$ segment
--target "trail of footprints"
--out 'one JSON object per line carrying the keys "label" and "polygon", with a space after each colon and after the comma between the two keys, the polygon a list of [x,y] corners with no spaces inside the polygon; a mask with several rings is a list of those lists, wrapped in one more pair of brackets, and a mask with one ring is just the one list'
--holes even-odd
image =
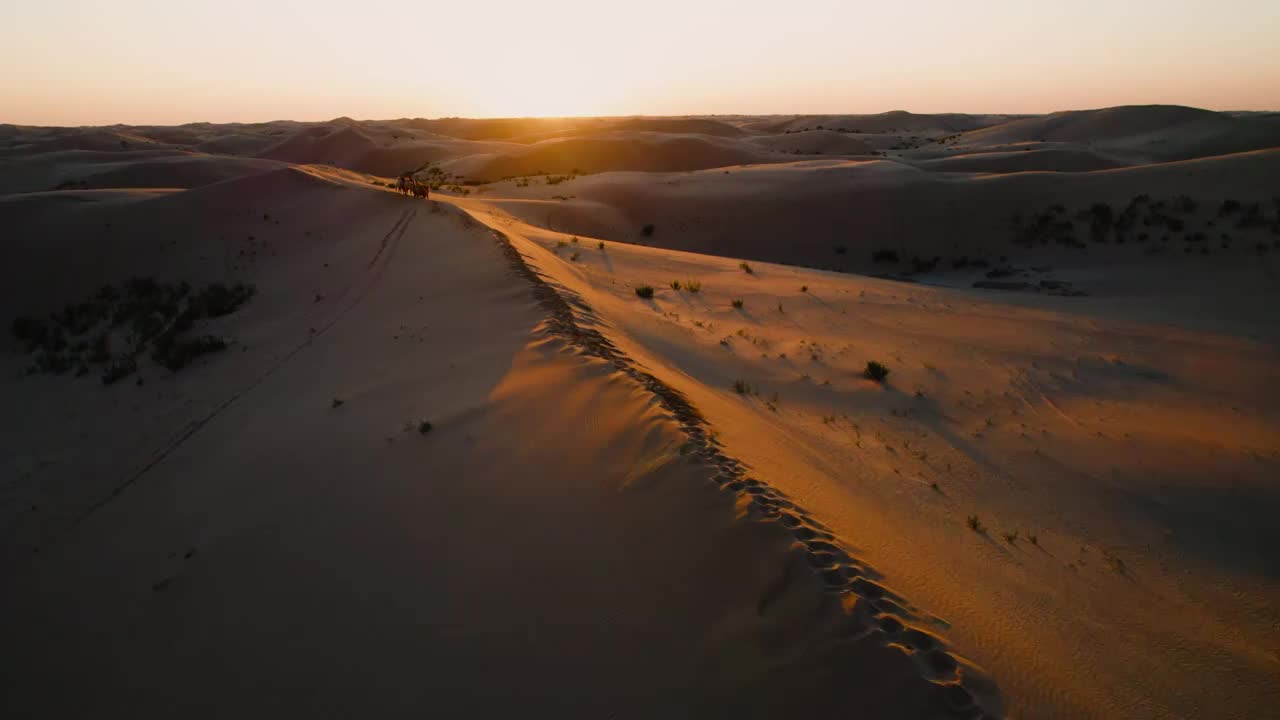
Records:
{"label": "trail of footprints", "polygon": [[831,593],[853,598],[853,616],[865,633],[883,633],[885,643],[914,657],[924,676],[940,687],[945,703],[958,717],[985,718],[972,693],[963,686],[959,664],[938,637],[903,622],[917,617],[903,598],[876,581],[883,577],[866,563],[850,555],[828,528],[794,503],[783,492],[749,476],[745,465],[721,451],[721,443],[708,431],[708,423],[684,395],[638,367],[600,332],[577,325],[572,305],[589,316],[594,314],[584,300],[566,289],[555,289],[530,267],[505,234],[491,229],[516,273],[531,282],[536,299],[548,313],[547,329],[584,351],[607,361],[655,395],[666,410],[674,415],[688,439],[681,451],[685,456],[695,454],[715,471],[711,481],[746,504],[749,517],[756,521],[775,523],[792,535],[805,554],[808,564]]}

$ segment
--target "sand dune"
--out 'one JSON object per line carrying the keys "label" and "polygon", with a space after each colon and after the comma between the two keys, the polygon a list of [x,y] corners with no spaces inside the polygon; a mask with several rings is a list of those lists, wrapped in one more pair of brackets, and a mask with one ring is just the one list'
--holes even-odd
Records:
{"label": "sand dune", "polygon": [[[609,243],[599,250],[594,238],[549,232],[520,223],[485,199],[458,201],[512,237],[550,279],[585,301],[594,326],[703,409],[731,452],[740,452],[757,475],[808,507],[867,562],[885,570],[881,584],[919,604],[904,615],[960,642],[1012,694],[1011,717],[1121,717],[1244,716],[1273,702],[1276,630],[1267,609],[1280,600],[1274,581],[1276,536],[1266,518],[1280,509],[1280,493],[1271,481],[1280,460],[1276,338],[1263,342],[1170,327],[1180,321],[1166,309],[1159,324],[1136,324],[1082,312],[1075,297],[1038,303],[759,263],[744,273],[735,260]],[[882,387],[860,376],[870,358],[890,364],[889,382]],[[657,288],[653,300],[638,299],[632,289],[641,282]],[[670,280],[701,282],[698,293],[668,288]],[[1234,306],[1217,305],[1217,321],[1236,323]],[[965,527],[973,515],[981,532]]]}
{"label": "sand dune", "polygon": [[[0,563],[5,717],[309,715],[391,715],[729,718],[853,714],[899,718],[1262,717],[1280,702],[1276,681],[1279,422],[1280,160],[1272,116],[1153,107],[1022,117],[895,113],[855,116],[379,120],[95,128],[0,127],[0,324],[0,383],[9,402],[0,420]],[[424,202],[391,192],[387,179],[430,163],[453,176]],[[888,366],[880,382],[865,376],[870,359]]]}
{"label": "sand dune", "polygon": [[394,126],[343,126],[322,125],[305,129],[281,142],[258,153],[259,157],[303,164],[326,164],[389,177],[420,168],[427,163],[439,164],[453,159],[521,151],[524,146],[505,142],[463,140],[427,134]]}
{"label": "sand dune", "polygon": [[858,136],[826,130],[807,130],[788,134],[757,136],[749,139],[751,143],[777,151],[801,154],[855,155],[871,153],[872,149],[869,144]]}
{"label": "sand dune", "polygon": [[330,126],[316,126],[301,131],[295,135],[259,153],[259,157],[297,163],[320,163],[342,166],[355,162],[377,146],[372,139],[355,127],[346,126],[335,129]]}
{"label": "sand dune", "polygon": [[429,119],[416,118],[396,121],[400,124],[442,135],[469,140],[509,140],[522,136],[535,136],[567,130],[574,131],[586,128],[598,128],[604,121],[594,118],[521,118],[487,119],[453,118]]}
{"label": "sand dune", "polygon": [[[571,233],[681,250],[842,270],[888,271],[871,261],[874,250],[891,248],[903,257],[984,257],[992,261],[1009,252],[1013,213],[1035,213],[1059,203],[1075,212],[1099,201],[1121,206],[1140,193],[1163,197],[1187,194],[1201,199],[1197,228],[1212,221],[1218,204],[1227,199],[1270,205],[1280,177],[1280,149],[1206,159],[1094,172],[981,175],[931,172],[896,162],[820,160],[669,175],[635,173],[611,173],[581,178],[556,187],[535,187],[511,193],[512,199],[499,201],[503,210],[540,226]],[[1246,233],[1270,244],[1273,238],[1263,226]],[[1254,243],[1235,243],[1236,250],[1249,258]],[[575,196],[571,201],[541,201],[555,194]],[[1081,222],[1075,231],[1080,240],[1087,240],[1087,225]],[[655,229],[649,237],[641,233],[651,223]]]}
{"label": "sand dune", "polygon": [[246,134],[229,134],[201,141],[194,145],[194,149],[211,154],[255,155],[278,143],[278,139],[270,136]]}
{"label": "sand dune", "polygon": [[[531,281],[498,239],[455,211],[407,199],[320,169],[292,169],[116,206],[88,205],[62,229],[129,217],[129,227],[97,242],[107,262],[93,262],[32,241],[25,259],[63,275],[61,293],[119,279],[125,259],[149,263],[130,270],[198,281],[210,277],[256,281],[261,293],[225,331],[235,332],[235,350],[179,376],[146,366],[142,383],[97,387],[63,377],[20,378],[7,355],[9,389],[36,412],[4,427],[6,446],[25,448],[4,461],[23,481],[5,519],[6,575],[17,580],[1,598],[9,641],[4,673],[16,682],[2,703],[12,713],[77,714],[89,692],[99,713],[211,717],[299,711],[498,713],[534,707],[551,712],[628,717],[771,717],[799,706],[828,713],[852,706],[899,717],[938,717],[973,706],[958,677],[996,709],[999,699],[969,664],[948,654],[928,635],[886,631],[872,617],[873,596],[832,594],[805,558],[827,537],[803,516],[777,511],[785,497],[712,479],[742,476],[677,396],[597,341],[576,331],[562,299]],[[263,252],[229,267],[222,262],[252,226]],[[170,246],[169,223],[179,215],[201,218],[199,233]],[[51,468],[39,460],[92,427],[92,433]],[[89,390],[71,417],[54,409]],[[7,300],[31,295],[6,282]]]}
{"label": "sand dune", "polygon": [[264,160],[162,150],[124,153],[98,153],[82,151],[68,151],[32,157],[27,156],[11,162],[0,160],[0,193],[28,192],[57,189],[116,188],[190,188],[281,168],[281,163]]}
{"label": "sand dune", "polygon": [[1024,151],[992,152],[954,155],[917,162],[917,166],[940,172],[1006,173],[1037,171],[1068,172],[1087,172],[1127,167],[1128,163],[1101,152],[1070,147],[1050,148],[1038,144],[1035,148],[1028,147]]}
{"label": "sand dune", "polygon": [[495,180],[507,177],[541,174],[567,174],[575,169],[588,173],[611,170],[682,171],[783,160],[772,152],[743,143],[704,135],[637,132],[625,132],[538,142],[524,149],[490,158],[475,157],[451,166],[454,171],[475,180]]}
{"label": "sand dune", "polygon": [[164,147],[164,145],[144,136],[124,129],[112,128],[38,128],[11,135],[3,149],[6,154],[33,153],[46,153],[67,150],[79,150],[104,152],[119,151],[130,151],[152,147]]}
{"label": "sand dune", "polygon": [[1242,117],[1180,106],[1130,106],[1096,110],[1063,112],[1041,117],[1026,118],[968,133],[962,138],[961,143],[987,145],[1033,141],[1084,143],[1113,148],[1144,159],[1166,161],[1212,156],[1280,146],[1280,116],[1270,115]]}
{"label": "sand dune", "polygon": [[864,115],[806,115],[780,121],[766,120],[746,126],[752,129],[773,133],[793,132],[816,129],[855,131],[866,133],[881,133],[906,132],[925,133],[929,132],[950,133],[967,131],[998,124],[1007,120],[1009,116],[971,115],[954,113],[938,114],[917,114],[904,111],[892,111],[883,113]]}

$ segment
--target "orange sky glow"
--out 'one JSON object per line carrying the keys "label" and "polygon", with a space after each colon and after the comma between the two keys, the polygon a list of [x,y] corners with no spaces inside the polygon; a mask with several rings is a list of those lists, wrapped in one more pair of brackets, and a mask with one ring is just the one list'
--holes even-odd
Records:
{"label": "orange sky glow", "polygon": [[1166,103],[1235,110],[1280,109],[1280,4],[1271,0],[1080,2],[1061,4],[1013,2],[816,2],[759,4],[718,0],[661,0],[625,5],[582,0],[536,2],[359,4],[331,0],[195,3],[143,0],[101,3],[49,0],[12,6],[0,31],[0,122],[61,125],[257,121],[276,119],[321,120],[343,115],[361,118],[679,114],[852,113],[890,110],[1029,113],[1128,104]]}

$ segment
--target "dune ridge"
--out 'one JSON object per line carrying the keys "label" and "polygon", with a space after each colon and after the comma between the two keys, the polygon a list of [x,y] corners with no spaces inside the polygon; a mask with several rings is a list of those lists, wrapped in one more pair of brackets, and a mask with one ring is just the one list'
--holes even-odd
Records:
{"label": "dune ridge", "polygon": [[[1063,299],[1053,305],[805,269],[752,263],[748,273],[732,259],[597,241],[525,225],[494,200],[457,200],[489,226],[508,232],[551,279],[592,302],[592,325],[705,410],[729,454],[745,457],[758,477],[774,477],[792,501],[817,510],[825,529],[849,539],[909,597],[928,596],[919,619],[947,628],[1001,684],[1012,717],[1153,716],[1247,712],[1270,698],[1267,605],[1276,588],[1267,579],[1269,535],[1258,522],[1278,501],[1264,478],[1280,451],[1271,440],[1277,420],[1269,388],[1274,342],[1088,316]],[[1190,496],[1237,520],[1214,543],[1204,542],[1205,527],[1177,507]],[[1236,473],[1252,520],[1213,479],[1214,467]],[[894,373],[883,389],[860,376],[865,358],[885,358]],[[1236,364],[1236,372],[1184,385],[1201,362]],[[1111,603],[1133,591],[1163,597],[1156,614],[1141,603]],[[1230,699],[1189,688],[1208,674],[1215,679],[1202,687],[1231,687]],[[1196,430],[1223,422],[1223,404],[1235,407],[1225,435]],[[696,294],[663,285],[670,279],[701,281]],[[631,287],[643,281],[657,288],[650,300],[637,300]],[[1138,661],[1156,648],[1167,661]],[[965,513],[974,513],[977,530],[966,527]],[[1189,583],[1170,566],[1200,578]],[[1215,657],[1211,670],[1196,658]]]}
{"label": "dune ridge", "polygon": [[901,616],[912,617],[908,601],[874,581],[883,576],[865,561],[853,556],[829,529],[779,489],[755,477],[743,463],[727,454],[704,417],[682,393],[639,367],[598,330],[584,328],[575,321],[575,314],[595,315],[589,304],[563,286],[553,287],[525,258],[506,235],[490,226],[490,231],[499,239],[515,271],[531,283],[542,307],[549,315],[548,328],[594,357],[599,357],[652,393],[675,419],[688,441],[680,448],[681,455],[695,455],[715,474],[709,479],[735,499],[735,505],[749,520],[775,524],[790,533],[803,551],[808,568],[817,575],[828,592],[840,594],[845,611],[855,618],[856,633],[883,634],[885,645],[902,650],[917,662],[923,676],[937,685],[946,707],[954,712],[968,714],[980,709],[989,716],[1000,716],[1001,706],[997,689],[978,668],[949,652],[943,641],[925,629],[905,625]]}

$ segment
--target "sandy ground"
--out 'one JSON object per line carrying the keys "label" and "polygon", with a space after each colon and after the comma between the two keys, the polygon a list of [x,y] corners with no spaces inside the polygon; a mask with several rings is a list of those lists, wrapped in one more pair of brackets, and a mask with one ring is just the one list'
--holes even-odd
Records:
{"label": "sandy ground", "polygon": [[[553,713],[570,717],[776,717],[816,711],[900,717],[1263,717],[1280,704],[1276,514],[1280,511],[1280,327],[1273,316],[1280,291],[1280,142],[1275,117],[1147,106],[1029,117],[934,115],[355,121],[94,128],[0,127],[0,226],[5,227],[0,320],[49,313],[127,278],[255,284],[258,295],[233,314],[201,322],[231,345],[175,373],[142,356],[138,374],[108,386],[89,376],[28,374],[34,359],[10,334],[0,340],[0,380],[10,401],[1,420],[0,559],[6,715],[361,715]],[[1090,241],[1090,212],[1147,198],[1131,234]],[[409,169],[439,185],[431,203],[398,196],[385,185]],[[1161,216],[1186,203],[1177,234],[1160,229]],[[883,384],[862,377],[869,359],[890,368]]]}
{"label": "sandy ground", "polygon": [[[1277,700],[1277,536],[1270,519],[1280,507],[1274,480],[1280,467],[1279,353],[1273,343],[1178,328],[1177,324],[1123,322],[1077,313],[1070,297],[1028,306],[982,295],[759,263],[746,274],[734,260],[648,249],[549,232],[525,225],[479,201],[464,202],[477,216],[525,244],[540,270],[589,302],[608,336],[705,410],[711,423],[757,474],[810,508],[865,560],[886,571],[885,584],[925,609],[910,615],[956,640],[1017,699],[1009,711],[1020,717],[1234,717],[1271,705]],[[879,358],[892,369],[884,387],[859,377],[864,362]],[[699,293],[671,290],[670,281],[700,281]],[[658,288],[651,302],[635,297],[639,282]],[[975,514],[986,529],[974,533],[965,524]],[[748,396],[733,391],[736,380],[750,384]]]}
{"label": "sandy ground", "polygon": [[[185,193],[109,199],[62,222],[89,228],[127,202],[129,242],[165,245],[167,212],[203,219],[201,234],[220,237],[253,225],[274,250],[240,274],[264,288],[235,326],[238,341],[229,356],[180,375],[144,368],[142,382],[99,387],[90,378],[23,377],[18,357],[8,357],[7,392],[25,410],[5,422],[6,502],[5,707],[18,716],[72,717],[86,712],[213,717],[288,713],[352,715],[503,714],[533,707],[573,717],[773,717],[797,705],[835,712],[854,703],[880,714],[936,718],[972,706],[967,691],[948,692],[965,666],[930,636],[885,632],[864,597],[832,592],[806,560],[808,544],[825,542],[809,524],[748,516],[747,494],[712,480],[733,470],[711,445],[694,443],[675,413],[648,388],[559,328],[492,235],[447,206],[410,200],[327,172],[290,169]],[[222,269],[199,236],[151,268],[193,278]],[[998,695],[974,673],[975,691],[998,709]],[[64,287],[93,281],[67,272]]]}

